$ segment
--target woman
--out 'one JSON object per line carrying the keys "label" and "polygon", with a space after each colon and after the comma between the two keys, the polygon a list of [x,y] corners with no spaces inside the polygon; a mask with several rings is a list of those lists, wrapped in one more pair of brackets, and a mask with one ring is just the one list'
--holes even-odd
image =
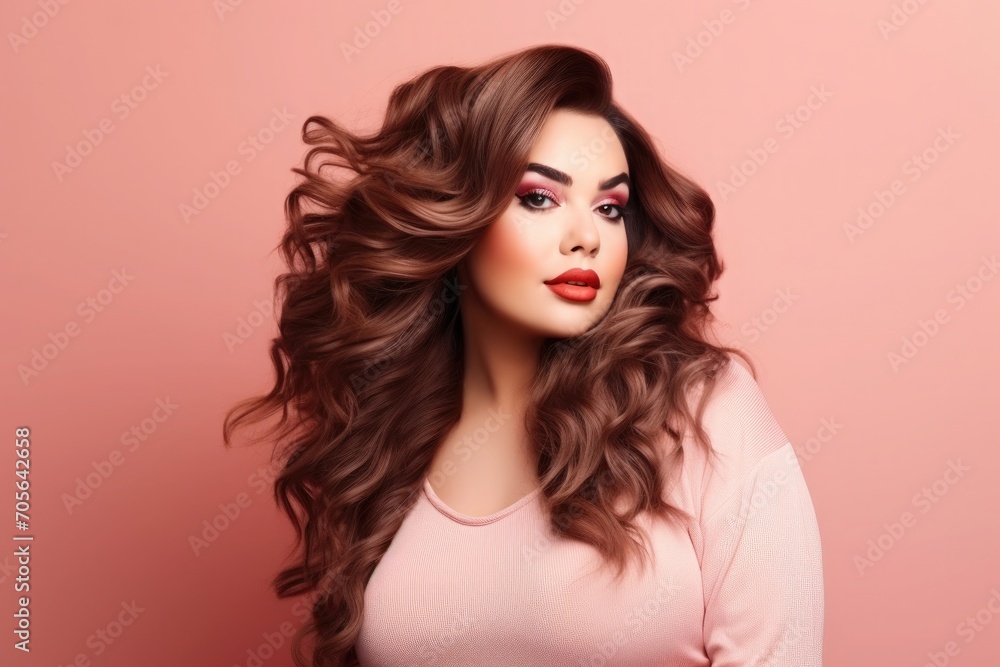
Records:
{"label": "woman", "polygon": [[[711,287],[724,269],[711,239],[715,208],[704,190],[661,160],[648,134],[614,102],[608,65],[591,51],[548,44],[527,49],[476,67],[436,67],[395,88],[380,131],[361,137],[320,116],[306,120],[302,139],[312,146],[285,205],[289,226],[280,245],[289,271],[277,279],[281,319],[271,355],[277,377],[271,393],[234,408],[223,427],[227,445],[234,426],[282,410],[275,453],[283,465],[274,493],[296,528],[298,559],[273,582],[280,598],[311,592],[309,621],[295,638],[297,665],[778,665],[804,667],[822,664],[823,590],[820,539],[813,505],[791,444],[771,414],[753,375],[732,357],[741,351],[709,343]],[[323,172],[324,165],[348,169],[349,179]],[[301,646],[308,637],[314,642],[309,663]]]}

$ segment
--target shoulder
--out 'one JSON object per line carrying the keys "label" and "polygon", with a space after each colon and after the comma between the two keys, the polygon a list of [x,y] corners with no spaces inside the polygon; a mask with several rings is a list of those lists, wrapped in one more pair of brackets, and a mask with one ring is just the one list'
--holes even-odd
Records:
{"label": "shoulder", "polygon": [[[701,515],[711,514],[740,484],[757,470],[765,459],[785,456],[775,453],[783,450],[792,451],[789,441],[774,415],[759,384],[751,372],[731,356],[726,365],[719,369],[705,402],[701,423],[712,449],[709,456],[689,432],[684,439],[684,469],[691,485],[691,498]],[[698,390],[691,408],[695,410],[704,391],[704,385]]]}
{"label": "shoulder", "polygon": [[718,373],[716,383],[706,401],[702,423],[709,435],[713,450],[722,458],[744,459],[748,461],[756,461],[784,445],[788,440],[777,421],[759,384],[748,369],[731,357],[729,361]]}

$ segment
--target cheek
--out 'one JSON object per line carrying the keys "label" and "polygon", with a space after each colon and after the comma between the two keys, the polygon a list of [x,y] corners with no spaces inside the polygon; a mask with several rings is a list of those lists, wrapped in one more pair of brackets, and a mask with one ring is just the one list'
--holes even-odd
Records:
{"label": "cheek", "polygon": [[623,230],[606,239],[604,243],[604,247],[607,251],[608,271],[619,280],[624,273],[627,262],[627,255],[628,251],[627,238]]}
{"label": "cheek", "polygon": [[534,252],[534,248],[528,237],[527,230],[520,230],[514,221],[502,218],[491,225],[479,240],[470,257],[473,273],[481,284],[495,284],[505,281],[533,279],[539,268]]}

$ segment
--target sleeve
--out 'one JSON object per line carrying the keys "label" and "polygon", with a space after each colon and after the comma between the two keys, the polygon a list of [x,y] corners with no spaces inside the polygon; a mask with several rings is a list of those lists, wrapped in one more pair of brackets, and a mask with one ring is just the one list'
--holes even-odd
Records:
{"label": "sleeve", "polygon": [[794,449],[777,424],[751,374],[736,363],[723,380],[721,397],[715,401],[709,433],[714,449],[718,448],[724,465],[707,476],[699,524],[705,614],[703,625],[705,648],[712,667],[821,667],[824,617],[824,591],[820,534],[812,501]]}
{"label": "sleeve", "polygon": [[701,523],[705,546],[702,566],[706,609],[704,621],[705,647],[713,667],[821,667],[824,612],[824,594],[820,536],[812,502],[791,443],[764,457],[724,504]]}

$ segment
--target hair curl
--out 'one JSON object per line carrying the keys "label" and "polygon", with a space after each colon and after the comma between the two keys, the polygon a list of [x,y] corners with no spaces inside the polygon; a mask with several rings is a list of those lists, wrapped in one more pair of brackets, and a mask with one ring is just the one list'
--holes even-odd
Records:
{"label": "hair curl", "polygon": [[[439,66],[393,89],[381,129],[370,135],[354,134],[325,116],[310,116],[303,125],[302,140],[312,146],[295,172],[304,178],[285,199],[286,229],[279,247],[289,270],[274,280],[279,332],[269,349],[276,376],[271,392],[241,402],[227,413],[222,433],[227,447],[238,424],[259,422],[281,409],[272,458],[281,461],[273,496],[294,524],[296,561],[272,581],[279,598],[311,592],[312,615],[292,641],[296,665],[358,665],[354,645],[361,626],[365,586],[418,494],[436,449],[461,416],[463,345],[455,269],[489,224],[506,209],[525,168],[529,152],[549,112],[561,107],[606,118],[625,150],[631,181],[627,267],[609,312],[586,332],[571,339],[544,341],[523,424],[537,456],[544,501],[555,533],[593,545],[620,576],[633,556],[645,564],[644,537],[632,521],[642,512],[674,521],[689,516],[664,500],[663,485],[683,459],[682,438],[688,426],[707,453],[714,454],[701,422],[706,400],[731,351],[753,365],[743,351],[709,343],[711,288],[724,269],[712,241],[715,205],[700,186],[668,165],[642,127],[612,100],[612,77],[606,63],[593,52],[562,45],[540,45],[473,67]],[[322,174],[324,166],[348,170],[348,180]],[[705,387],[695,410],[688,403],[689,390]],[[303,641],[315,637],[311,663],[303,656]]]}

